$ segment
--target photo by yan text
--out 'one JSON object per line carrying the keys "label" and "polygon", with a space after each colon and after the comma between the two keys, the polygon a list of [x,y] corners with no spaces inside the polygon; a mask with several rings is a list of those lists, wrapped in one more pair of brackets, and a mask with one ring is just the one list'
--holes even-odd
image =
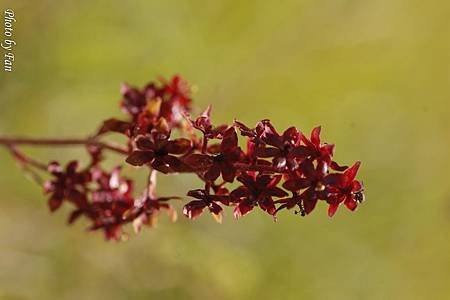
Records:
{"label": "photo by yan text", "polygon": [[4,57],[4,72],[12,72],[13,68],[13,64],[15,59],[13,49],[17,44],[13,38],[13,24],[16,22],[14,10],[10,9],[6,9],[4,12],[4,38],[0,45],[5,50]]}

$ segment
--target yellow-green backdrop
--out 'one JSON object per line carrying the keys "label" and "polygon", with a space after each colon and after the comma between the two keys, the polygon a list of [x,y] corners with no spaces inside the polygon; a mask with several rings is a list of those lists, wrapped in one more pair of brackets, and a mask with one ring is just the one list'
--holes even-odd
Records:
{"label": "yellow-green backdrop", "polygon": [[[206,215],[192,222],[183,217],[173,224],[163,217],[157,228],[145,230],[125,243],[105,242],[100,233],[85,233],[83,220],[71,228],[65,225],[67,209],[50,215],[40,188],[26,179],[4,150],[0,150],[0,299],[397,299],[447,299],[450,295],[450,182],[449,178],[450,114],[450,6],[448,1],[385,0],[365,1],[340,0],[218,1],[41,1],[1,0],[0,9],[12,8],[16,14],[13,37],[16,41],[14,71],[10,73],[0,72],[0,134],[32,136],[80,136],[90,133],[102,119],[118,115],[119,85],[122,80],[139,86],[159,75],[170,76],[177,72],[199,87],[194,99],[199,108],[213,103],[213,118],[218,122],[231,122],[235,117],[249,124],[269,117],[279,129],[294,125],[308,133],[315,125],[322,124],[324,140],[337,144],[336,160],[349,164],[356,160],[362,160],[360,175],[366,186],[367,201],[354,214],[342,208],[332,220],[326,216],[326,207],[321,203],[313,214],[305,218],[284,211],[276,224],[264,213],[258,212],[236,221],[228,209],[221,225]],[[199,183],[191,176],[173,176],[160,179],[162,193],[182,195]],[[84,154],[80,149],[51,149],[26,151],[45,161],[54,158],[64,161]],[[131,175],[144,181],[145,174],[129,169]]]}

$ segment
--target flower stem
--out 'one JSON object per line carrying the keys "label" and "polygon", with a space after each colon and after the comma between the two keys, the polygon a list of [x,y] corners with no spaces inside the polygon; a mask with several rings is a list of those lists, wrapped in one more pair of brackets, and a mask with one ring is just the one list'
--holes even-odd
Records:
{"label": "flower stem", "polygon": [[117,153],[127,155],[129,151],[119,146],[108,143],[102,142],[94,138],[76,139],[73,138],[69,139],[58,139],[36,138],[28,138],[6,137],[0,137],[0,145],[6,146],[8,147],[21,145],[38,146],[68,146],[87,145],[91,145],[110,150]]}
{"label": "flower stem", "polygon": [[147,199],[153,199],[155,198],[155,194],[154,192],[156,184],[156,170],[155,170],[151,168],[148,176],[147,187]]}

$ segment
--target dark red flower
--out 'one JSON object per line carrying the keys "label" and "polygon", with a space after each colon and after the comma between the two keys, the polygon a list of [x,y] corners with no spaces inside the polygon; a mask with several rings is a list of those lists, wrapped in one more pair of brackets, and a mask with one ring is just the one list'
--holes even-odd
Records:
{"label": "dark red flower", "polygon": [[192,100],[190,96],[191,91],[188,83],[183,79],[180,76],[176,75],[168,82],[161,78],[163,84],[161,97],[163,101],[161,105],[160,116],[166,119],[169,123],[175,127],[179,127],[183,119],[183,115],[187,112],[190,111],[190,107]]}
{"label": "dark red flower", "polygon": [[234,162],[238,162],[243,155],[242,151],[238,145],[238,141],[236,132],[234,128],[230,126],[223,134],[223,138],[221,143],[217,150],[219,152],[215,155],[199,154],[192,154],[186,157],[184,161],[197,171],[205,171],[204,176],[205,180],[213,182],[222,174],[223,181],[232,182],[236,175],[236,167],[234,166]]}
{"label": "dark red flower", "polygon": [[334,170],[340,171],[344,171],[348,166],[340,166],[334,161],[332,159],[335,149],[335,144],[321,144],[320,134],[321,130],[320,125],[312,130],[311,135],[309,139],[302,135],[302,141],[306,146],[308,155],[310,155],[310,157],[319,161],[324,161],[328,166]]}
{"label": "dark red flower", "polygon": [[291,127],[284,131],[282,135],[279,135],[271,125],[270,130],[266,130],[266,132],[262,138],[266,145],[255,148],[255,156],[264,158],[273,157],[272,161],[274,166],[281,169],[287,168],[288,170],[293,171],[297,169],[300,161],[310,155],[310,152],[307,147],[300,145],[302,135],[295,127]]}
{"label": "dark red flower", "polygon": [[229,205],[230,201],[229,195],[217,194],[211,194],[207,191],[203,189],[190,190],[187,195],[197,199],[190,202],[185,205],[183,209],[183,213],[187,218],[193,219],[199,216],[203,212],[204,208],[208,208],[211,214],[213,214],[218,221],[220,222],[223,209],[219,204]]}
{"label": "dark red flower", "polygon": [[[299,193],[301,189],[306,189],[300,195],[292,198],[297,200],[301,199],[301,203],[297,203],[306,214],[308,214],[313,211],[319,199],[327,199],[329,194],[326,183],[326,177],[328,173],[328,165],[324,162],[319,162],[315,167],[311,159],[307,159],[301,163],[299,169],[294,175],[292,174],[288,176],[288,178],[282,186],[293,193]],[[292,207],[292,202],[288,201],[287,209],[288,208]]]}
{"label": "dark red flower", "polygon": [[[239,122],[235,121],[236,126],[240,129],[242,136],[249,136],[247,156],[254,163],[258,162],[258,158],[272,158],[272,164],[279,169],[287,169],[292,171],[298,168],[298,163],[313,153],[306,146],[300,145],[302,135],[295,127],[291,127],[284,131],[282,135],[280,135],[269,120],[263,120],[258,122],[255,128],[251,129]],[[259,159],[259,162],[263,163],[265,162]]]}
{"label": "dark red flower", "polygon": [[184,154],[191,148],[191,144],[190,140],[182,138],[170,140],[170,131],[163,118],[157,128],[153,129],[150,135],[142,136],[137,137],[135,142],[137,150],[133,151],[127,158],[126,161],[132,165],[137,166],[141,166],[145,164],[150,164],[155,169],[164,173],[182,171],[185,166],[183,164],[176,155]]}
{"label": "dark red flower", "polygon": [[363,187],[361,183],[355,179],[357,173],[361,162],[356,162],[353,166],[349,168],[342,174],[329,174],[324,182],[330,186],[328,190],[330,194],[327,200],[329,204],[328,214],[331,218],[334,215],[338,207],[341,203],[345,204],[347,208],[353,211],[357,208],[358,204],[364,200]]}
{"label": "dark red flower", "polygon": [[83,206],[78,206],[71,214],[69,218],[69,223],[73,223],[78,218],[83,215],[90,219],[93,224],[88,228],[91,230],[103,229],[106,239],[120,239],[122,234],[121,225],[127,222],[125,216],[129,212],[134,208],[134,199],[132,195],[133,189],[133,182],[125,178],[120,175],[120,167],[113,168],[112,172],[107,172],[97,167],[91,170],[92,177],[90,196],[90,200],[88,204]]}
{"label": "dark red flower", "polygon": [[191,126],[198,130],[202,132],[205,139],[207,140],[209,139],[222,138],[224,133],[229,127],[228,125],[222,125],[215,127],[212,124],[210,119],[211,107],[212,106],[208,106],[201,114],[197,119],[193,120],[188,119],[191,125]]}
{"label": "dark red flower", "polygon": [[129,114],[135,119],[140,114],[147,103],[147,100],[156,97],[156,87],[152,84],[147,85],[142,91],[125,83],[123,83],[120,90],[123,97],[121,102],[121,106],[124,111]]}
{"label": "dark red flower", "polygon": [[[328,214],[331,218],[338,208],[339,204],[343,202],[350,210],[354,210],[357,206],[358,202],[364,198],[362,186],[359,181],[354,180],[359,166],[359,161],[355,165],[348,169],[343,174],[335,173],[329,174],[327,164],[323,161],[319,161],[315,168],[312,159],[307,159],[300,166],[300,170],[293,175],[291,174],[282,186],[294,194],[291,198],[282,199],[276,202],[282,204],[277,210],[285,208],[289,209],[296,205],[300,207],[301,211],[308,215],[315,207],[318,200],[325,200],[329,205]],[[300,193],[304,188],[305,190]]]}
{"label": "dark red flower", "polygon": [[273,176],[254,172],[243,172],[239,177],[238,175],[237,180],[244,184],[231,192],[232,201],[238,203],[234,210],[234,214],[235,218],[239,218],[250,212],[257,204],[262,209],[274,217],[276,210],[274,203],[273,197],[283,197],[288,196],[286,192],[277,186],[282,177],[281,175],[277,175]]}
{"label": "dark red flower", "polygon": [[[138,89],[125,84],[122,85],[121,90],[123,97],[121,104],[122,109],[131,116],[134,123],[131,127],[138,133],[143,134],[151,130],[152,125],[160,118],[165,118],[172,127],[181,127],[183,119],[183,114],[189,111],[191,102],[190,93],[190,88],[187,82],[179,76],[174,76],[168,83],[165,79],[161,78],[159,83],[151,82],[142,89]],[[112,126],[103,126],[104,130]],[[122,130],[123,126],[118,129]]]}
{"label": "dark red flower", "polygon": [[51,162],[48,166],[49,173],[53,175],[54,179],[45,183],[44,186],[45,193],[51,193],[48,203],[50,210],[53,211],[57,210],[62,204],[63,200],[67,200],[79,206],[85,206],[87,201],[86,192],[86,185],[90,178],[89,172],[77,172],[78,165],[78,161],[71,161],[66,166],[65,170],[62,169],[58,162]]}
{"label": "dark red flower", "polygon": [[91,170],[92,179],[97,185],[96,189],[92,190],[92,202],[106,202],[123,201],[131,203],[135,202],[132,196],[133,188],[133,183],[131,180],[124,178],[120,175],[121,167],[115,167],[111,172],[107,172],[99,168],[95,168]]}
{"label": "dark red flower", "polygon": [[133,212],[133,216],[130,214],[131,219],[134,215],[133,224],[134,230],[137,234],[141,229],[142,225],[148,225],[151,227],[155,226],[157,222],[159,214],[163,210],[167,212],[173,222],[177,220],[177,214],[175,210],[168,202],[175,199],[181,199],[178,197],[173,196],[169,197],[157,197],[153,194],[150,198],[147,194],[142,197],[135,200],[135,209]]}

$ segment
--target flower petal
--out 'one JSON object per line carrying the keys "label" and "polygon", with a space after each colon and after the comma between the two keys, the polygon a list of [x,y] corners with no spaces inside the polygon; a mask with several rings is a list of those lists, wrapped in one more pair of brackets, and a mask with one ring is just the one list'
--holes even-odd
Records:
{"label": "flower petal", "polygon": [[153,167],[159,171],[163,173],[180,172],[185,171],[184,165],[177,157],[170,155],[164,155],[166,156],[158,157],[153,161],[152,166]]}
{"label": "flower petal", "polygon": [[276,208],[273,202],[270,198],[266,198],[259,202],[259,207],[268,213],[273,216],[276,212]]}
{"label": "flower petal", "polygon": [[235,130],[234,127],[230,127],[230,128],[226,130],[223,136],[223,139],[221,143],[221,151],[224,152],[232,149],[236,147],[237,147],[238,141],[237,135]]}
{"label": "flower petal", "polygon": [[175,154],[182,154],[188,151],[191,146],[191,141],[187,139],[183,138],[181,138],[174,140],[170,141],[167,143],[165,148],[168,153]]}
{"label": "flower petal", "polygon": [[292,192],[298,191],[298,190],[306,188],[310,186],[311,186],[311,181],[307,179],[303,178],[297,178],[293,179],[290,179],[284,182],[283,185],[284,188]]}
{"label": "flower petal", "polygon": [[150,151],[134,151],[127,157],[126,162],[134,166],[141,166],[153,160],[154,156],[154,152]]}
{"label": "flower petal", "polygon": [[303,161],[300,165],[300,168],[303,173],[308,179],[311,178],[315,178],[316,176],[316,172],[312,161],[308,159],[308,160]]}
{"label": "flower petal", "polygon": [[170,128],[165,118],[161,117],[158,122],[155,128],[157,132],[162,134],[168,137],[169,135],[170,137]]}
{"label": "flower petal", "polygon": [[203,211],[203,209],[207,206],[205,202],[200,200],[195,200],[186,204],[183,208],[183,214],[190,219],[194,219],[200,215]]}
{"label": "flower petal", "polygon": [[198,154],[194,153],[187,156],[187,157],[183,158],[183,162],[187,164],[197,171],[204,171],[211,167],[213,163],[213,159],[211,156],[203,154]]}
{"label": "flower petal", "polygon": [[315,193],[313,188],[311,187],[304,191],[300,196],[303,200],[303,204],[306,215],[307,214],[311,213],[314,209],[317,203],[318,199]]}
{"label": "flower petal", "polygon": [[61,207],[62,203],[62,199],[58,197],[51,196],[48,201],[48,205],[50,209],[51,212],[53,212],[57,210],[57,209]]}
{"label": "flower petal", "polygon": [[253,152],[257,157],[265,158],[277,156],[281,154],[281,153],[280,149],[272,147],[255,147]]}
{"label": "flower petal", "polygon": [[357,208],[358,204],[353,197],[349,196],[347,196],[344,202],[344,203],[349,210],[353,211]]}
{"label": "flower petal", "polygon": [[66,166],[66,171],[67,175],[70,175],[68,176],[75,174],[79,164],[78,161],[74,160],[72,161],[70,161]]}
{"label": "flower petal", "polygon": [[254,179],[250,174],[249,176],[248,172],[244,172],[239,176],[237,178],[238,182],[239,181],[247,187],[247,188],[254,189],[256,188],[256,184]]}
{"label": "flower petal", "polygon": [[222,163],[221,166],[221,171],[223,180],[227,182],[233,182],[236,175],[236,168],[231,164],[226,163]]}
{"label": "flower petal", "polygon": [[341,166],[337,163],[334,161],[332,161],[330,165],[330,168],[336,171],[342,172],[346,170],[349,167],[347,166]]}
{"label": "flower petal", "polygon": [[289,127],[291,128],[286,129],[283,134],[282,136],[284,141],[289,143],[293,145],[295,145],[299,142],[301,137],[301,133],[294,127]]}
{"label": "flower petal", "polygon": [[328,215],[330,218],[333,217],[336,212],[338,207],[339,207],[339,203],[331,203],[329,206],[328,211]]}
{"label": "flower petal", "polygon": [[220,175],[220,165],[219,165],[216,163],[214,163],[208,170],[205,174],[205,179],[209,181],[215,181]]}
{"label": "flower petal", "polygon": [[317,198],[314,198],[310,199],[304,199],[303,202],[304,209],[306,214],[308,214],[312,212],[316,206],[318,199]]}
{"label": "flower petal", "polygon": [[249,190],[248,188],[244,186],[241,186],[237,188],[230,193],[231,198],[233,202],[239,202],[241,198],[250,196],[249,195]]}
{"label": "flower petal", "polygon": [[233,216],[237,219],[245,215],[253,209],[253,205],[247,201],[243,201],[237,205],[234,210]]}
{"label": "flower petal", "polygon": [[125,134],[127,134],[131,127],[131,123],[123,121],[113,118],[106,120],[103,123],[101,128],[99,129],[98,134],[101,134],[109,132],[115,132]]}
{"label": "flower petal", "polygon": [[188,191],[187,196],[193,197],[199,199],[205,199],[206,197],[205,191],[202,189],[194,189],[196,190],[192,190]]}
{"label": "flower petal", "polygon": [[73,224],[79,217],[83,215],[84,211],[81,209],[77,209],[73,211],[72,211],[70,215],[69,216],[68,220],[68,224]]}
{"label": "flower petal", "polygon": [[141,136],[137,137],[135,142],[138,149],[144,151],[152,151],[156,149],[155,144],[151,141],[149,136]]}
{"label": "flower petal", "polygon": [[317,126],[319,127],[314,128],[311,133],[311,140],[312,144],[313,144],[317,147],[321,146],[320,145],[320,138],[321,126]]}
{"label": "flower petal", "polygon": [[211,202],[209,206],[209,208],[210,212],[216,215],[222,214],[221,213],[223,210],[221,206],[213,202]]}
{"label": "flower petal", "polygon": [[291,150],[291,155],[298,158],[305,158],[315,153],[314,152],[309,148],[305,146],[298,146]]}
{"label": "flower petal", "polygon": [[354,165],[345,171],[344,174],[348,179],[349,181],[353,181],[356,176],[357,173],[360,166],[360,162],[358,160]]}
{"label": "flower petal", "polygon": [[362,190],[363,188],[362,184],[359,181],[355,180],[351,183],[352,187],[352,192],[357,192]]}
{"label": "flower petal", "polygon": [[282,189],[278,187],[270,187],[265,190],[265,194],[268,195],[276,197],[286,197],[288,195],[287,192]]}
{"label": "flower petal", "polygon": [[49,172],[53,175],[58,175],[62,173],[62,169],[59,163],[55,161],[53,161],[49,163],[47,167],[48,172]]}
{"label": "flower petal", "polygon": [[346,183],[347,183],[347,179],[344,174],[335,173],[325,176],[323,182],[328,185],[336,186],[337,187],[344,188]]}

